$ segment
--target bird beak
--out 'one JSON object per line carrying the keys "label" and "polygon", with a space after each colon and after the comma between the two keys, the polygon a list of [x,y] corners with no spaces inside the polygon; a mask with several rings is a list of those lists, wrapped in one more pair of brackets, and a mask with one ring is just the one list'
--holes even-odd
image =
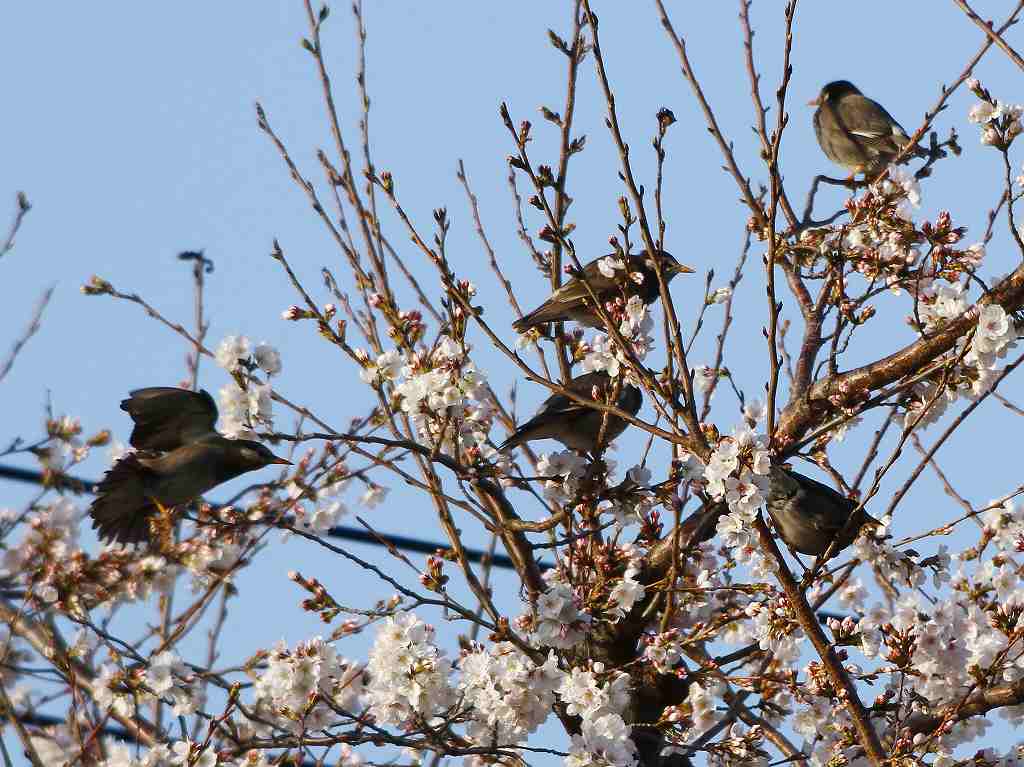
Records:
{"label": "bird beak", "polygon": [[696,271],[690,267],[680,263],[675,263],[677,264],[672,265],[671,270],[673,273],[678,274],[694,273]]}
{"label": "bird beak", "polygon": [[275,457],[274,460],[270,461],[270,464],[293,465],[292,462],[286,459],[278,457]]}
{"label": "bird beak", "polygon": [[807,102],[807,106],[816,106],[814,107],[820,106],[821,102],[821,100],[820,96]]}

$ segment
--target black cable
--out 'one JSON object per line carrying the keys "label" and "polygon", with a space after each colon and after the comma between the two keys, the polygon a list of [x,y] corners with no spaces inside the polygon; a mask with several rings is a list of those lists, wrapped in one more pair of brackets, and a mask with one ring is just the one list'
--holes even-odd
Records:
{"label": "black cable", "polygon": [[[388,533],[379,537],[401,549],[418,553],[433,554],[438,550],[449,549],[448,545],[407,536]],[[325,533],[329,537],[381,546],[381,539],[364,529],[346,526],[335,526]],[[44,473],[10,466],[0,465],[0,478],[38,485],[44,484]],[[480,549],[463,548],[467,561],[479,563],[489,559],[493,566],[508,569],[514,569],[513,560],[507,555],[498,553],[490,554]],[[60,486],[69,488],[79,492],[94,493],[96,482],[79,478],[61,476]]]}

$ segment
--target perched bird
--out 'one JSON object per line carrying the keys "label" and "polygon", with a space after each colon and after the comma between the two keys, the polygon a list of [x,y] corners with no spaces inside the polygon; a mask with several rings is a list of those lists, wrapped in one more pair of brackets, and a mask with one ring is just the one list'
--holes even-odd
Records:
{"label": "perched bird", "polygon": [[[559,321],[574,321],[592,328],[603,328],[600,318],[595,310],[587,288],[587,284],[602,304],[621,295],[624,286],[627,296],[638,295],[647,306],[659,298],[659,287],[653,260],[646,254],[633,254],[622,257],[612,254],[606,258],[624,261],[625,278],[614,272],[611,278],[601,271],[600,262],[604,259],[596,259],[583,266],[582,275],[571,278],[559,288],[540,306],[513,323],[513,329],[520,334],[536,326]],[[658,251],[664,280],[667,285],[676,274],[693,273],[693,269],[680,263],[670,254],[664,251]],[[639,273],[643,278],[639,285],[629,275]]]}
{"label": "perched bird", "polygon": [[851,178],[860,171],[869,177],[880,173],[909,142],[910,138],[896,120],[878,103],[862,95],[858,88],[848,81],[840,80],[826,84],[817,98],[808,104],[818,108],[812,116],[817,139],[825,155],[834,162],[851,171]]}
{"label": "perched bird", "polygon": [[196,392],[170,387],[152,387],[135,390],[119,406],[132,417],[135,424],[129,443],[138,450],[123,457],[107,473],[97,487],[97,497],[89,511],[101,539],[133,544],[149,539],[149,518],[162,508],[167,509],[187,503],[216,486],[241,474],[273,464],[290,465],[290,461],[276,456],[261,443],[248,440],[231,440],[220,435],[214,428],[218,415],[216,404],[207,391]]}
{"label": "perched bird", "polygon": [[[824,554],[834,539],[833,556],[854,542],[864,524],[879,524],[876,520],[861,509],[856,511],[857,503],[818,481],[774,465],[769,473],[769,492],[766,506],[779,535],[789,547],[801,553],[817,556]],[[854,512],[856,517],[846,524]]]}
{"label": "perched bird", "polygon": [[[554,439],[571,449],[582,452],[595,453],[620,435],[628,427],[628,422],[619,417],[605,413],[573,400],[567,396],[556,393],[545,401],[536,415],[518,428],[498,449],[504,451],[530,441],[542,439]],[[611,394],[612,379],[601,370],[575,377],[566,388],[584,398],[592,398],[598,402],[604,402]],[[615,404],[620,409],[633,415],[639,411],[643,397],[639,388],[623,382]]]}

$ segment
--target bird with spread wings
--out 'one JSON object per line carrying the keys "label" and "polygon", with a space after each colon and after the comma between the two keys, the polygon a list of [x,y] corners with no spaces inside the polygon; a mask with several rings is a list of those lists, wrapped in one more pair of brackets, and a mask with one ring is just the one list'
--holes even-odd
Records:
{"label": "bird with spread wings", "polygon": [[265,446],[256,441],[227,439],[214,429],[219,414],[214,400],[205,389],[197,392],[171,387],[151,387],[134,390],[119,406],[132,417],[135,425],[129,443],[137,450],[124,456],[109,470],[97,487],[97,497],[88,511],[101,539],[131,544],[149,540],[151,518],[158,512],[186,504],[218,485],[247,472],[273,464],[290,465],[290,461],[276,456]]}

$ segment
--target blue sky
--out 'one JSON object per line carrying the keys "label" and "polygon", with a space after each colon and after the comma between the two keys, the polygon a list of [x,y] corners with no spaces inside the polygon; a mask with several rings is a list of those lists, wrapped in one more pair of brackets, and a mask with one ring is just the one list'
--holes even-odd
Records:
{"label": "blue sky", "polygon": [[[6,8],[0,38],[0,67],[7,74],[0,137],[0,223],[13,213],[15,190],[24,190],[33,204],[13,251],[0,261],[0,358],[22,329],[43,289],[57,285],[42,327],[1,386],[4,406],[0,442],[39,434],[47,396],[57,412],[78,415],[89,432],[107,426],[126,442],[130,423],[117,404],[131,387],[172,384],[184,378],[185,343],[127,303],[82,296],[77,288],[95,272],[189,327],[193,308],[189,271],[174,258],[180,250],[202,248],[217,266],[206,283],[211,345],[230,332],[277,345],[285,365],[276,387],[339,428],[371,402],[351,365],[306,325],[283,322],[279,313],[297,299],[269,253],[275,237],[315,297],[327,302],[318,274],[324,264],[344,275],[343,261],[254,119],[257,99],[303,171],[319,182],[315,149],[332,147],[311,59],[299,46],[306,22],[300,2],[139,4],[112,2],[61,6],[21,3]],[[401,201],[423,233],[430,233],[432,208],[446,206],[453,224],[448,253],[460,276],[475,281],[490,321],[512,341],[511,312],[487,265],[454,169],[461,158],[480,202],[483,225],[524,306],[534,306],[547,292],[515,233],[505,158],[512,148],[497,112],[506,100],[514,119],[534,122],[533,161],[556,162],[558,131],[539,116],[538,106],[564,109],[564,62],[547,41],[546,28],[568,32],[569,3],[366,3],[371,129],[377,167],[393,171]],[[679,119],[667,138],[666,190],[667,248],[699,272],[671,288],[687,330],[711,267],[721,285],[735,266],[746,218],[732,178],[726,175],[651,3],[595,3],[605,56],[637,177],[653,191],[655,112],[664,105]],[[829,79],[851,79],[911,130],[979,47],[983,35],[952,4],[872,2],[856,4],[808,3],[798,9],[783,169],[791,197],[800,202],[815,173],[837,174],[814,142],[807,102]],[[273,545],[243,577],[224,657],[240,657],[283,637],[291,643],[323,629],[296,607],[302,596],[284,574],[298,566],[356,601],[390,592],[299,541]],[[677,31],[687,36],[692,62],[745,173],[762,182],[751,126],[753,118],[734,3],[668,3]],[[616,198],[623,192],[591,58],[582,67],[575,130],[589,139],[569,170],[575,244],[581,254],[603,255],[618,219]],[[941,164],[924,186],[923,217],[948,208],[977,240],[999,195],[1000,157],[980,144],[965,115],[974,98],[963,89],[936,122],[941,137],[956,126],[966,152]],[[979,504],[1016,486],[1019,461],[1003,444],[1009,412],[990,402],[939,455],[955,486]],[[762,394],[766,372],[761,252],[756,247],[738,294],[727,363],[750,398]],[[352,149],[358,149],[354,32],[346,4],[337,6],[322,32],[344,129]],[[362,513],[377,528],[441,539],[427,503],[392,483],[391,503]],[[780,64],[781,3],[756,3],[752,12],[764,99],[771,102]],[[916,532],[959,513],[929,476],[910,495],[896,525],[900,534]],[[1020,71],[993,50],[975,72],[1001,100],[1020,102]],[[913,340],[895,302],[890,322],[869,330],[851,365]],[[479,362],[500,394],[516,382],[517,374],[478,337]],[[417,274],[431,285],[429,268],[388,211],[384,226]],[[1016,263],[1004,233],[993,241],[984,275],[1004,274]],[[853,473],[871,432],[866,428],[834,454],[837,465]],[[721,311],[715,306],[690,364],[708,362]],[[738,420],[733,396],[723,387],[712,416],[725,432]],[[214,392],[230,379],[206,359],[200,382]],[[519,382],[520,414],[530,413],[545,393]],[[29,497],[29,487],[5,486],[0,505],[17,506]],[[106,468],[102,450],[79,473],[96,477]],[[644,443],[636,434],[622,438],[624,460]],[[979,14],[1003,14],[1003,2],[977,2]],[[825,190],[819,212],[841,203],[839,191]],[[359,657],[367,645],[357,637],[342,652]],[[275,621],[254,608],[275,603]],[[471,544],[487,543],[467,522]],[[504,602],[515,615],[515,587]],[[383,552],[359,549],[379,562]],[[1021,393],[1011,379],[1006,396]]]}

